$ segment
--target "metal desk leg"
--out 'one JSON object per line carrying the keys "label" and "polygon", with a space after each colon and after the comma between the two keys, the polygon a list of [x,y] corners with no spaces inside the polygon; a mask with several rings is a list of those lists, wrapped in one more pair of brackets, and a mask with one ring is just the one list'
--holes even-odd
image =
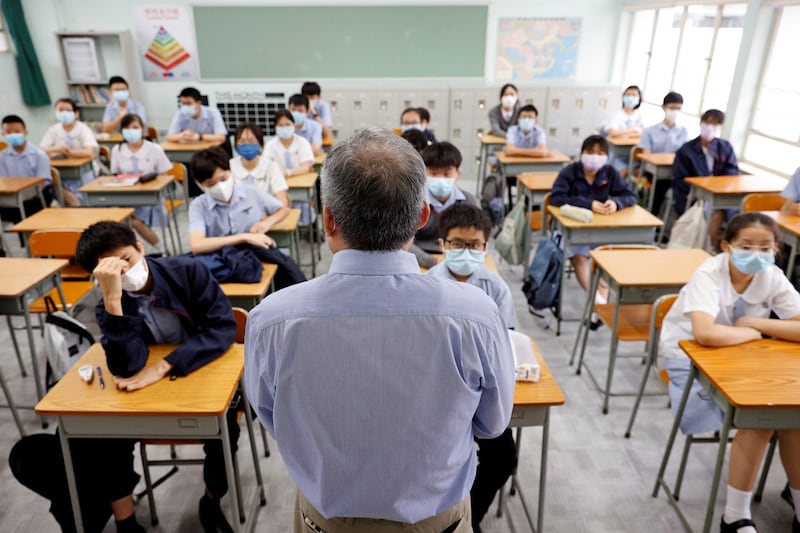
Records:
{"label": "metal desk leg", "polygon": [[664,475],[679,427],[680,423],[691,389],[692,384],[698,372],[692,363],[687,380],[674,420],[672,429],[668,438],[667,444],[657,476],[656,482],[652,494],[653,497],[657,497],[659,489],[663,486],[667,491],[669,490],[664,481]]}
{"label": "metal desk leg", "polygon": [[545,416],[542,431],[542,445],[540,473],[537,521],[537,531],[541,533],[543,530],[543,524],[545,497],[546,491],[547,465],[549,442],[549,427],[550,407],[545,407]]}
{"label": "metal desk leg", "polygon": [[[647,210],[652,214],[657,181],[658,183],[658,171],[656,167],[652,173],[653,178],[652,179],[650,191],[648,195]],[[643,175],[641,179],[645,179]]]}
{"label": "metal desk leg", "polygon": [[528,275],[528,271],[527,267],[530,254],[531,242],[531,229],[530,225],[533,217],[533,192],[523,185],[521,180],[518,179],[518,189],[521,195],[524,193],[528,206],[527,206],[523,250],[524,250],[524,259],[523,266],[525,267],[523,271],[523,280],[526,280]]}
{"label": "metal desk leg", "polygon": [[[175,227],[175,233],[177,244],[176,253],[177,255],[182,254],[182,246],[179,227],[176,209],[172,209],[172,217],[173,223]],[[171,187],[168,191],[169,198],[172,203],[171,205],[174,205],[175,199],[175,191]],[[184,204],[187,206],[187,210],[188,208],[188,204]]]}
{"label": "metal desk leg", "polygon": [[0,385],[6,398],[7,403],[19,431],[20,437],[24,437],[26,434],[20,418],[15,404],[12,396],[1,370],[0,371]]}
{"label": "metal desk leg", "polygon": [[488,145],[481,142],[481,151],[479,168],[478,175],[476,181],[476,196],[480,197],[480,195],[482,184],[486,171],[488,156]]}
{"label": "metal desk leg", "polygon": [[[228,483],[234,499],[237,503],[238,514],[240,519],[244,514],[244,508],[239,490],[235,481],[236,478],[233,463],[231,446],[226,417],[226,412],[217,418],[220,425],[221,438],[223,446],[223,453]],[[234,531],[239,531],[239,520],[231,520]]]}
{"label": "metal desk leg", "polygon": [[63,421],[60,416],[58,420],[59,430],[59,436],[65,467],[67,481],[71,505],[73,512],[76,529],[76,533],[83,533],[82,518],[79,499],[75,477],[74,469],[69,444],[69,440],[65,433],[63,425]]}
{"label": "metal desk leg", "polygon": [[589,327],[594,300],[593,296],[596,291],[599,284],[599,269],[595,269],[590,282],[590,286],[587,295],[583,313],[575,340],[569,363],[570,367],[574,363],[575,357],[578,352],[578,344],[581,344],[580,352],[576,374],[580,374],[587,341],[589,332]]}
{"label": "metal desk leg", "polygon": [[731,429],[734,409],[730,403],[726,402],[725,414],[724,415],[723,424],[720,435],[720,440],[715,469],[710,493],[703,531],[705,533],[710,533],[711,529],[722,469],[723,467],[730,429]]}
{"label": "metal desk leg", "polygon": [[603,414],[608,414],[608,409],[609,399],[611,392],[611,388],[617,352],[618,340],[618,323],[620,308],[621,304],[617,301],[614,307],[614,313],[612,330],[612,334],[609,352],[609,358],[606,382],[606,388],[604,392]]}
{"label": "metal desk leg", "polygon": [[561,277],[558,294],[557,309],[557,322],[556,335],[560,337],[560,330],[562,319],[562,313],[564,289],[566,278],[566,274],[568,266],[567,263],[569,261],[566,257],[567,250],[569,249],[569,231],[563,228],[558,225],[562,235],[562,240],[564,252],[564,259],[562,267]]}
{"label": "metal desk leg", "polygon": [[36,356],[36,350],[34,342],[30,313],[27,303],[23,301],[24,316],[32,363],[33,373],[37,394],[37,399],[40,400],[43,398],[44,394],[39,368]]}

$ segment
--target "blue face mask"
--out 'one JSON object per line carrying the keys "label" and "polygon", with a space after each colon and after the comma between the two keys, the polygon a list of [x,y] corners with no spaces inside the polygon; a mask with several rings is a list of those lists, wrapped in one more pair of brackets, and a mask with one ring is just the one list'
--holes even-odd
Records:
{"label": "blue face mask", "polygon": [[455,182],[455,178],[450,178],[432,177],[428,176],[426,181],[428,189],[434,197],[441,198],[449,197],[454,187]]}
{"label": "blue face mask", "polygon": [[640,99],[638,97],[630,95],[625,95],[627,96],[623,96],[623,105],[628,108],[635,108],[640,103]]}
{"label": "blue face mask", "polygon": [[25,144],[26,139],[25,134],[19,133],[12,133],[4,135],[9,145],[13,147],[19,147]]}
{"label": "blue face mask", "polygon": [[246,144],[240,144],[236,145],[236,152],[244,159],[250,161],[259,155],[260,148],[258,144],[254,143],[250,143]]}
{"label": "blue face mask", "polygon": [[484,265],[486,252],[470,250],[465,248],[461,250],[445,250],[445,263],[448,269],[453,273],[463,276],[469,276],[476,272],[480,267]]}
{"label": "blue face mask", "polygon": [[419,124],[407,124],[401,125],[401,132],[403,132],[404,133],[408,131],[413,130],[425,131],[425,129],[422,125],[422,124],[417,123]]}
{"label": "blue face mask", "polygon": [[112,92],[112,94],[115,100],[119,102],[124,102],[128,100],[129,98],[129,91],[127,90],[117,90]]}
{"label": "blue face mask", "polygon": [[286,126],[277,126],[275,129],[277,137],[284,140],[289,139],[294,135],[295,129],[293,125],[288,125]]}
{"label": "blue face mask", "polygon": [[294,119],[295,124],[299,126],[300,126],[304,123],[306,118],[306,114],[294,111],[291,112],[291,113]]}
{"label": "blue face mask", "polygon": [[188,117],[193,117],[196,111],[195,106],[193,105],[181,105],[180,108],[180,112],[183,116]]}
{"label": "blue face mask", "polygon": [[75,122],[75,113],[72,111],[56,111],[55,116],[56,120],[62,124],[69,125]]}
{"label": "blue face mask", "polygon": [[122,135],[125,140],[129,143],[137,143],[141,141],[142,137],[142,129],[138,128],[126,128],[122,130]]}
{"label": "blue face mask", "polygon": [[522,131],[529,132],[533,130],[535,124],[535,120],[531,118],[525,118],[519,119],[519,126]]}
{"label": "blue face mask", "polygon": [[768,252],[750,251],[732,248],[731,260],[736,269],[745,274],[751,275],[760,273],[770,266],[775,264],[775,258],[774,253]]}

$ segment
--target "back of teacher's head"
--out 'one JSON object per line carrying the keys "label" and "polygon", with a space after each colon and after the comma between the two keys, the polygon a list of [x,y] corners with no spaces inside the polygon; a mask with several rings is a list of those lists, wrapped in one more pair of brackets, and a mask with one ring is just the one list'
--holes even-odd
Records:
{"label": "back of teacher's head", "polygon": [[368,128],[359,131],[349,138],[337,143],[327,158],[322,169],[322,198],[335,225],[348,247],[359,250],[378,251],[399,250],[414,237],[419,224],[425,200],[424,191],[426,181],[424,164],[419,154],[406,140],[388,130],[377,128]]}

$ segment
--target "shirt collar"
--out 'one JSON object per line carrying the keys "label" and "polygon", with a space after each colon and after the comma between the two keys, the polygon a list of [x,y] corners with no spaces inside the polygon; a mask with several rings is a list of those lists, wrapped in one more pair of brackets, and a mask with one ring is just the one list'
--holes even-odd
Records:
{"label": "shirt collar", "polygon": [[[486,279],[490,279],[490,273],[485,266],[481,266],[481,267],[470,275],[465,281],[467,283],[474,283],[479,280]],[[460,281],[453,274],[449,269],[443,261],[442,263],[444,272],[448,279],[456,281]]]}
{"label": "shirt collar", "polygon": [[367,276],[420,274],[417,258],[412,254],[403,250],[387,251],[366,251],[350,249],[345,249],[334,253],[328,274],[351,274]]}
{"label": "shirt collar", "polygon": [[430,190],[426,188],[426,196],[428,203],[438,210],[441,210],[452,205],[456,202],[466,200],[466,197],[459,187],[454,186],[450,195],[446,201],[442,203],[431,194]]}
{"label": "shirt collar", "polygon": [[[744,292],[737,295],[747,303],[753,305],[759,304],[770,300],[770,288],[771,284],[769,281],[774,267],[768,267],[766,270],[755,274],[751,282]],[[723,265],[725,276],[728,284],[734,292],[731,281],[730,274],[730,255],[724,252],[718,255],[722,257]]]}
{"label": "shirt collar", "polygon": [[24,157],[24,156],[32,154],[36,152],[36,145],[32,144],[30,140],[26,138],[26,142],[25,147],[22,152],[17,152],[14,148],[9,145],[6,151],[13,156],[20,157]]}

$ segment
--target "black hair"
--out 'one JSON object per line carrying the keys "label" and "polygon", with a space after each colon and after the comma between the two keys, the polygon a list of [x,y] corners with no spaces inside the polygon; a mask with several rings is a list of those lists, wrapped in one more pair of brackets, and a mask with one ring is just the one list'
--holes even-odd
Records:
{"label": "black hair", "polygon": [[599,146],[601,152],[608,154],[609,152],[609,145],[607,139],[601,135],[593,134],[588,137],[583,141],[581,149],[581,153],[591,151],[595,146]]}
{"label": "black hair", "polygon": [[294,125],[295,121],[292,114],[288,109],[284,108],[280,109],[275,113],[274,124],[276,127],[280,118],[284,117],[289,119]]}
{"label": "black hair", "polygon": [[120,124],[120,129],[125,129],[129,127],[133,122],[138,122],[144,131],[145,126],[143,120],[139,115],[130,113],[122,117]]}
{"label": "black hair", "polygon": [[463,202],[451,205],[440,214],[439,221],[439,238],[446,239],[451,229],[456,228],[475,228],[483,232],[485,238],[488,242],[492,229],[492,222],[488,215],[479,207]]}
{"label": "black hair", "polygon": [[301,88],[301,94],[308,96],[314,96],[321,95],[321,88],[319,84],[315,82],[309,82],[304,82]]}
{"label": "black hair", "polygon": [[505,91],[509,88],[513,88],[516,93],[519,94],[519,92],[517,88],[514,84],[509,83],[505,83],[502,87],[500,91],[500,98],[501,100],[504,95]]}
{"label": "black hair", "polygon": [[127,246],[132,246],[136,249],[137,243],[136,235],[128,224],[109,221],[102,221],[91,225],[83,232],[76,246],[75,257],[76,262],[87,272],[92,272],[97,265],[99,256]]}
{"label": "black hair", "polygon": [[202,102],[202,97],[200,91],[195,88],[191,87],[186,87],[179,93],[179,97],[187,97],[192,99],[197,102]]}
{"label": "black hair", "polygon": [[211,178],[218,169],[229,170],[231,165],[229,163],[230,157],[226,151],[220,147],[215,147],[196,152],[192,157],[190,161],[190,170],[191,174],[197,183],[201,184]]}
{"label": "black hair", "polygon": [[701,122],[707,122],[709,119],[721,125],[724,124],[725,117],[725,113],[720,110],[716,109],[710,109],[705,111],[701,117]]}
{"label": "black hair", "polygon": [[123,77],[114,75],[116,76],[112,76],[109,80],[109,86],[116,83],[120,83],[126,85],[126,87],[129,87],[128,83]]}
{"label": "black hair", "polygon": [[431,117],[430,113],[426,108],[422,107],[421,107],[416,108],[416,109],[422,121],[426,122],[430,122]]}
{"label": "black hair", "polygon": [[3,125],[8,124],[22,124],[23,128],[26,128],[25,123],[22,118],[17,115],[7,115],[3,117],[1,124]]}
{"label": "black hair", "polygon": [[426,147],[421,153],[422,158],[427,169],[442,169],[452,167],[458,169],[462,162],[462,155],[456,146],[451,143],[443,140],[442,142],[434,143]]}
{"label": "black hair", "polygon": [[681,94],[673,91],[669,91],[665,96],[663,100],[663,104],[661,105],[667,106],[665,105],[676,103],[681,104],[685,103]]}
{"label": "black hair", "polygon": [[309,100],[306,95],[300,94],[294,94],[289,98],[288,103],[289,105],[298,106],[304,106],[308,110],[310,106]]}
{"label": "black hair", "polygon": [[264,136],[262,128],[258,125],[254,123],[241,123],[237,128],[235,132],[234,138],[234,142],[238,143],[243,133],[248,130],[252,132],[255,137],[256,137],[258,145],[263,149],[263,136]]}
{"label": "black hair", "polygon": [[80,110],[78,105],[75,101],[70,98],[64,97],[65,98],[60,98],[55,102],[54,106],[56,106],[60,103],[67,103],[71,105],[73,112],[78,113]]}
{"label": "black hair", "polygon": [[419,108],[409,107],[404,110],[401,114],[401,120],[404,115],[411,112],[416,113],[419,117],[420,115],[420,120],[422,120],[422,118],[419,111]]}
{"label": "black hair", "polygon": [[623,95],[630,90],[635,90],[638,92],[639,98],[639,103],[633,109],[637,109],[641,106],[643,98],[642,92],[640,88],[636,85],[631,85],[627,87],[626,87],[624,91],[623,90]]}
{"label": "black hair", "polygon": [[528,104],[526,105],[521,107],[518,112],[518,117],[524,112],[532,112],[536,114],[536,115],[538,119],[538,109],[532,104]]}
{"label": "black hair", "polygon": [[744,212],[735,216],[729,221],[724,235],[723,240],[729,243],[736,238],[740,231],[749,227],[756,225],[760,225],[771,231],[777,244],[781,242],[781,237],[779,227],[775,220],[769,216],[761,212]]}
{"label": "black hair", "polygon": [[416,129],[409,129],[401,134],[401,137],[407,140],[417,151],[421,153],[428,145],[428,141],[427,137],[424,132]]}

